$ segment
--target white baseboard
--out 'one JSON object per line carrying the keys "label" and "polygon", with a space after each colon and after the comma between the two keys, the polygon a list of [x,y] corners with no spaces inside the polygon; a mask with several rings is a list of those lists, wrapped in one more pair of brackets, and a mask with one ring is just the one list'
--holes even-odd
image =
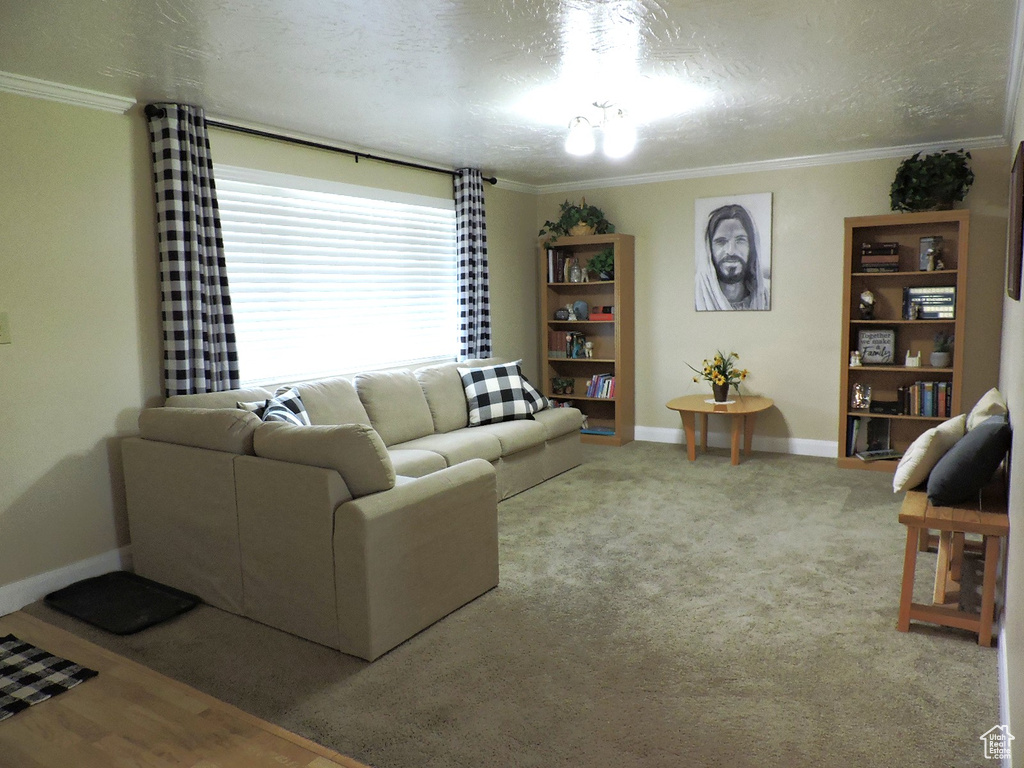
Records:
{"label": "white baseboard", "polygon": [[83,579],[101,575],[114,570],[131,570],[130,547],[125,546],[91,558],[73,563],[67,566],[0,587],[0,616],[16,611],[27,605],[40,599],[50,592],[57,590]]}
{"label": "white baseboard", "polygon": [[[1007,668],[1007,647],[1004,617],[1000,617],[997,633],[997,673],[999,700],[999,723],[1009,726],[1010,722],[1009,694]],[[1012,757],[1006,756],[1001,760],[1002,768],[1012,768]]]}
{"label": "white baseboard", "polygon": [[[787,438],[758,437],[755,433],[752,443],[752,450],[829,458],[836,458],[838,454],[838,442],[834,441]],[[654,442],[681,444],[685,442],[683,428],[664,428],[636,426],[634,435],[636,440]],[[731,447],[731,437],[729,433],[709,431],[708,440],[709,447],[726,448]]]}

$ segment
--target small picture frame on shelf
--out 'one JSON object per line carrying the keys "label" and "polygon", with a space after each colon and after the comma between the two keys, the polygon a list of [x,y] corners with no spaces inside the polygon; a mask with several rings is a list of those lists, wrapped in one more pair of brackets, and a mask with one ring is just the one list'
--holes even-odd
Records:
{"label": "small picture frame on shelf", "polygon": [[869,330],[860,330],[858,334],[858,350],[860,354],[862,365],[890,365],[894,363],[895,349],[895,331],[890,329],[873,329]]}
{"label": "small picture frame on shelf", "polygon": [[920,237],[919,256],[919,271],[934,271],[941,268],[942,236],[937,236]]}

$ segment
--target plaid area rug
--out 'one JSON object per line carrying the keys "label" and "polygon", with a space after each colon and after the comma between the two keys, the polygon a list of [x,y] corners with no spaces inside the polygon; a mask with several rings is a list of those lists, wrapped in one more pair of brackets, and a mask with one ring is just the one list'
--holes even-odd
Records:
{"label": "plaid area rug", "polygon": [[60,658],[21,640],[12,634],[0,638],[0,722],[31,706],[68,690],[81,682],[97,675],[97,671],[82,667],[70,661]]}

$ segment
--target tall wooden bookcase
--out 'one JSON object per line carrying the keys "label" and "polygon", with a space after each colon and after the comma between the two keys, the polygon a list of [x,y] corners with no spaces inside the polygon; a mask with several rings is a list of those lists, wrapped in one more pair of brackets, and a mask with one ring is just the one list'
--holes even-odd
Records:
{"label": "tall wooden bookcase", "polygon": [[[903,452],[919,434],[943,421],[946,415],[926,416],[907,411],[897,394],[901,388],[912,387],[918,382],[951,384],[950,415],[962,413],[961,401],[964,357],[969,221],[969,210],[894,214],[849,218],[845,219],[845,243],[842,338],[840,346],[839,467],[894,471],[898,460],[864,461],[854,455],[854,424],[859,433],[869,419],[883,419],[882,426],[888,426],[890,447]],[[904,289],[955,287],[955,317],[939,319],[908,319],[904,307]],[[883,330],[894,332],[895,345],[892,363],[851,365],[851,353],[860,348],[860,331]],[[863,244],[898,243],[898,270],[894,272],[871,272],[860,262]],[[929,359],[937,331],[955,334],[951,366],[940,368],[931,367]],[[942,270],[925,271],[920,268],[921,238],[942,236]],[[875,298],[874,319],[862,319],[859,307],[862,292],[871,291]],[[859,384],[863,391],[870,386],[872,408],[853,408],[854,386]],[[905,366],[907,351],[913,357],[921,352],[921,367]],[[896,413],[877,412],[887,403],[897,402]]]}
{"label": "tall wooden bookcase", "polygon": [[[634,239],[632,235],[610,234],[559,238],[548,248],[540,242],[541,350],[542,359],[543,393],[550,398],[579,408],[587,417],[582,437],[583,441],[611,445],[621,445],[634,440]],[[609,248],[614,249],[614,279],[602,280],[591,274],[588,282],[570,282],[554,268],[570,256],[574,257],[583,271],[591,258]],[[589,313],[604,307],[614,307],[613,319],[560,320],[555,317],[557,311],[577,302],[586,303]],[[593,357],[571,358],[566,356],[565,336],[571,332],[580,333],[592,344]],[[593,376],[614,375],[614,395],[586,396]],[[552,383],[555,378],[572,380],[573,393],[555,394]]]}

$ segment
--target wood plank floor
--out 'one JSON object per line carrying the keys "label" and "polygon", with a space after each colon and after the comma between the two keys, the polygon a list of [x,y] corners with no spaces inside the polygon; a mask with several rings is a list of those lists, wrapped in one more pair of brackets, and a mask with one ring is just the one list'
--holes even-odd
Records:
{"label": "wood plank floor", "polygon": [[99,671],[99,675],[56,697],[36,705],[0,723],[0,764],[5,768],[104,768],[135,766],[149,768],[362,768],[366,766],[194,689],[19,611],[0,618],[0,635],[12,634],[49,652]]}

